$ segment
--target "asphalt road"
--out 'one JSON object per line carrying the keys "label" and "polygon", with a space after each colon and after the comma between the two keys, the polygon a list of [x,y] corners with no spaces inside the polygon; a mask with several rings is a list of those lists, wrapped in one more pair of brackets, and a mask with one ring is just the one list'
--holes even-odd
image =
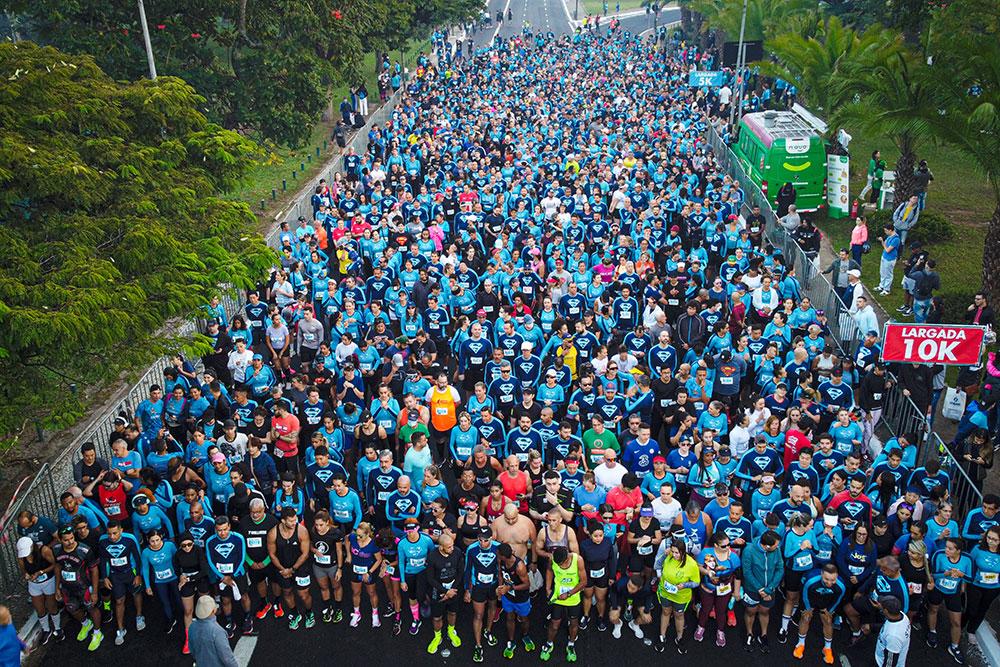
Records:
{"label": "asphalt road", "polygon": [[[447,658],[428,655],[425,650],[431,634],[429,621],[415,638],[407,634],[406,622],[401,636],[393,637],[388,623],[377,630],[371,629],[366,600],[362,602],[363,620],[360,628],[351,629],[346,618],[339,624],[324,625],[318,617],[316,628],[289,631],[284,620],[269,618],[259,624],[260,635],[254,638],[242,638],[235,645],[241,667],[272,667],[293,662],[303,665],[331,665],[370,667],[381,665],[412,666],[417,665],[470,664],[472,651],[471,608],[459,616],[458,631],[464,643]],[[822,644],[818,623],[812,628],[804,661],[795,660],[791,654],[793,640],[782,646],[773,638],[777,625],[772,622],[771,651],[768,655],[746,653],[742,646],[742,629],[728,629],[728,645],[724,648],[715,647],[711,622],[704,642],[696,643],[691,638],[691,625],[687,632],[689,653],[683,657],[669,650],[660,655],[632,635],[626,626],[621,640],[614,640],[609,631],[600,634],[593,624],[577,641],[578,664],[588,665],[641,664],[656,660],[734,666],[767,664],[772,667],[799,665],[823,665],[820,651]],[[113,645],[113,623],[105,624],[106,640],[99,650],[90,655],[71,635],[62,643],[42,648],[40,664],[58,667],[69,665],[156,665],[166,667],[192,665],[192,660],[180,653],[183,634],[165,635],[163,622],[158,609],[152,609],[147,616],[148,626],[141,634],[130,630],[123,647]],[[853,649],[847,648],[847,631],[843,630],[837,635],[834,647],[841,667],[867,667],[873,663],[874,640],[870,639]],[[923,631],[915,631],[907,665],[921,666],[954,664],[943,648],[932,651],[923,643]],[[497,624],[496,633],[501,642],[497,647],[486,647],[485,665],[520,664],[539,664],[538,650],[528,655],[520,645],[512,661],[505,660],[500,653],[506,638],[504,625]],[[544,636],[544,611],[537,604],[532,617],[532,636],[540,648]],[[558,637],[550,664],[565,664],[565,633],[564,629]],[[75,635],[77,625],[72,624],[68,634]]]}

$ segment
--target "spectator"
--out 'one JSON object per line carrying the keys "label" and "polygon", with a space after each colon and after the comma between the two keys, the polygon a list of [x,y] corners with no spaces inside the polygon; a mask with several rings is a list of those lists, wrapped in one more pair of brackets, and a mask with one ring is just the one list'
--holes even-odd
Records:
{"label": "spectator", "polygon": [[4,667],[15,667],[21,665],[21,653],[29,648],[20,638],[15,627],[8,607],[0,604],[0,664]]}
{"label": "spectator", "polygon": [[[832,275],[831,279],[838,293],[843,293],[849,286],[849,272],[853,270],[858,272],[859,277],[861,267],[859,263],[851,258],[846,248],[841,248],[838,253],[838,256],[830,262],[826,269],[821,272],[825,275]],[[852,304],[853,300],[844,299],[845,303]]]}
{"label": "spectator", "polygon": [[931,309],[931,304],[934,290],[941,289],[940,275],[935,271],[936,263],[934,259],[929,259],[908,275],[915,283],[913,290],[913,311],[915,322],[920,323],[927,321],[927,317]]}
{"label": "spectator", "polygon": [[218,623],[215,616],[216,612],[216,603],[210,595],[201,595],[197,601],[195,611],[196,618],[191,624],[188,635],[191,654],[199,667],[238,667],[238,663],[230,647],[226,631]]}
{"label": "spectator", "polygon": [[892,216],[893,222],[893,226],[900,238],[900,244],[905,245],[907,234],[917,223],[919,218],[921,207],[919,206],[918,197],[915,195],[910,197],[907,201],[900,203],[896,208]]}
{"label": "spectator", "polygon": [[920,160],[918,167],[913,173],[914,191],[918,201],[918,208],[921,212],[925,207],[928,186],[930,182],[934,180],[933,174],[929,169],[926,160]]}
{"label": "spectator", "polygon": [[793,211],[792,207],[795,203],[797,195],[794,187],[791,182],[786,182],[779,190],[776,196],[776,213],[779,218],[783,218],[789,213]]}
{"label": "spectator", "polygon": [[868,233],[867,220],[864,215],[859,215],[855,222],[855,226],[852,230],[851,235],[851,256],[853,261],[858,265],[858,269],[861,270],[862,257],[870,248],[868,241]]}
{"label": "spectator", "polygon": [[995,314],[993,308],[989,305],[985,293],[980,292],[974,295],[973,303],[968,306],[963,318],[968,322],[972,324],[990,327],[995,326]]}
{"label": "spectator", "polygon": [[900,239],[892,225],[886,225],[883,231],[885,235],[879,237],[883,250],[880,261],[880,280],[877,292],[884,297],[890,293],[893,277],[893,273],[896,262],[898,259],[899,249],[901,244]]}
{"label": "spectator", "polygon": [[865,197],[873,188],[873,182],[881,156],[879,149],[872,152],[868,165],[866,173],[866,184],[858,196],[858,199],[863,201]]}

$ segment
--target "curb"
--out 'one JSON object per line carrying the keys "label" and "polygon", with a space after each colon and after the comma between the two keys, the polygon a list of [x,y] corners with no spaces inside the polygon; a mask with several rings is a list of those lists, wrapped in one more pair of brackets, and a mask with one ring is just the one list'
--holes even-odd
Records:
{"label": "curb", "polygon": [[18,633],[18,637],[24,642],[27,647],[27,652],[21,652],[22,663],[27,655],[34,651],[36,642],[40,633],[40,625],[37,613],[33,611],[30,617],[26,620],[21,629]]}
{"label": "curb", "polygon": [[988,664],[994,667],[1000,667],[1000,645],[994,632],[988,623],[982,623],[976,633],[976,637],[981,651]]}

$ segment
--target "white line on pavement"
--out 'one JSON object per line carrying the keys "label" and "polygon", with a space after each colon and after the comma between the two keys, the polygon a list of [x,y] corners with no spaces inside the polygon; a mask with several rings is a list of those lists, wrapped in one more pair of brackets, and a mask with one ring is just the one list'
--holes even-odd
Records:
{"label": "white line on pavement", "polygon": [[[498,22],[497,27],[494,33],[490,43],[492,44],[495,40],[504,23],[505,22]],[[504,21],[506,21],[506,15],[511,3],[511,0],[506,0],[506,4],[504,6],[502,11],[504,17]]]}
{"label": "white line on pavement", "polygon": [[237,662],[240,667],[247,667],[253,654],[258,638],[257,636],[244,636],[239,639],[235,648],[234,653]]}
{"label": "white line on pavement", "polygon": [[563,8],[571,28],[574,28],[582,24],[582,22],[574,20],[567,4],[567,0],[559,0]]}
{"label": "white line on pavement", "polygon": [[851,663],[847,656],[843,654],[841,654],[839,658],[840,658],[840,662],[842,666],[843,667],[851,667]]}

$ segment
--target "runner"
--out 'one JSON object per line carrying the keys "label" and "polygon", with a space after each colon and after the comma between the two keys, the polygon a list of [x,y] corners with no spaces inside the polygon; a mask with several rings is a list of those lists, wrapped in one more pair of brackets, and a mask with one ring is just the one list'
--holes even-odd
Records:
{"label": "runner", "polygon": [[484,638],[489,646],[496,646],[498,642],[492,630],[496,615],[497,596],[496,591],[500,581],[499,559],[497,553],[499,543],[493,540],[493,530],[484,526],[479,529],[478,540],[466,549],[464,572],[465,602],[471,602],[473,607],[473,631],[475,642],[473,662],[483,662],[482,642]]}
{"label": "runner", "polygon": [[[455,628],[459,599],[460,585],[464,578],[463,561],[461,553],[455,549],[454,539],[449,534],[444,534],[439,537],[436,549],[430,552],[427,558],[427,575],[431,608],[430,613],[434,628],[434,635],[426,650],[430,654],[436,654],[443,639],[442,633],[445,615],[448,623],[447,632],[449,641],[454,648],[461,647],[461,641]],[[479,652],[481,662],[481,646]]]}
{"label": "runner", "polygon": [[823,656],[825,664],[834,664],[834,656],[832,648],[834,615],[838,610],[845,594],[846,588],[840,578],[836,566],[831,563],[826,563],[819,574],[809,579],[803,584],[802,595],[803,606],[799,621],[798,641],[793,651],[794,658],[803,659],[807,637],[814,610],[819,610],[823,628],[824,641]]}
{"label": "runner", "polygon": [[568,622],[568,638],[566,660],[574,663],[577,659],[575,647],[579,626],[581,592],[587,585],[587,576],[582,558],[576,553],[572,553],[563,545],[554,549],[550,568],[546,572],[545,591],[551,607],[551,619],[548,625],[546,643],[542,646],[540,655],[541,661],[548,661],[554,649],[554,640],[564,619]]}
{"label": "runner", "polygon": [[298,513],[292,507],[285,507],[282,511],[279,523],[269,530],[267,537],[267,548],[282,591],[284,601],[288,616],[288,628],[296,631],[304,618],[296,609],[296,594],[305,609],[305,629],[312,628],[315,624],[310,587],[311,581],[309,564],[311,559],[309,531],[299,522]]}

